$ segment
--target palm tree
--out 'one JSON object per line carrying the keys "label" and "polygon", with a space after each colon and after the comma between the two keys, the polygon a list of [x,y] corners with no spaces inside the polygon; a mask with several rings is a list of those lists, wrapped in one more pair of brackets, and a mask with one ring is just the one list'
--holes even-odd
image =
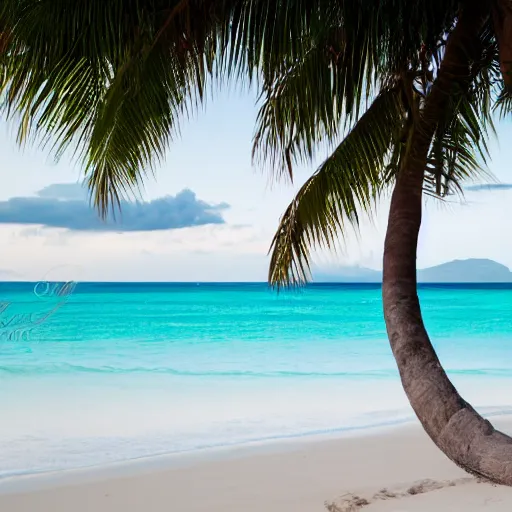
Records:
{"label": "palm tree", "polygon": [[228,76],[254,81],[260,86],[262,102],[254,144],[254,156],[281,174],[292,176],[296,162],[310,161],[320,143],[332,144],[332,154],[303,186],[283,216],[273,242],[269,281],[278,287],[308,280],[311,247],[331,246],[349,223],[357,224],[360,212],[370,211],[383,192],[394,186],[384,253],[383,303],[388,335],[408,399],[428,434],[444,453],[464,469],[497,482],[512,485],[512,439],[497,431],[460,397],[440,365],[422,321],[416,283],[416,256],[423,192],[441,197],[461,189],[462,181],[482,171],[487,153],[487,132],[492,129],[492,109],[498,105],[504,114],[510,110],[511,10],[505,0],[484,3],[477,0],[456,1],[384,0],[377,3],[333,0],[132,0],[90,1],[4,0],[0,16],[0,45],[1,87],[7,113],[19,120],[19,141],[38,135],[60,155],[67,147],[74,147],[82,159],[95,204],[104,215],[119,202],[120,195],[136,187],[179,130],[179,120],[204,98],[206,88]]}
{"label": "palm tree", "polygon": [[[411,404],[427,433],[446,455],[469,472],[505,484],[512,485],[512,439],[497,431],[462,398],[449,380],[438,359],[424,326],[417,294],[416,271],[417,239],[421,221],[423,191],[443,196],[480,167],[476,154],[486,155],[485,135],[492,122],[490,108],[495,87],[502,88],[495,30],[485,5],[468,2],[452,20],[453,26],[438,33],[443,49],[437,54],[439,43],[435,47],[421,46],[417,65],[402,66],[403,72],[382,87],[373,102],[332,154],[303,186],[284,214],[273,243],[270,279],[275,284],[306,280],[309,272],[310,246],[329,246],[335,241],[335,233],[344,227],[345,220],[357,223],[358,209],[368,209],[390,177],[394,184],[384,254],[383,301],[388,334],[404,388]],[[421,67],[421,58],[426,58],[433,65]],[[507,102],[504,94],[498,103]]]}

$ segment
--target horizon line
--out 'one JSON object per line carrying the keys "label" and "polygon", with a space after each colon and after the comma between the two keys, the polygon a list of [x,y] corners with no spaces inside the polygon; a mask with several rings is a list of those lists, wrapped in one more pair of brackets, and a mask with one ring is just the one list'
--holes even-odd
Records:
{"label": "horizon line", "polygon": [[[89,284],[150,284],[173,285],[244,285],[252,284],[255,285],[266,285],[270,287],[276,287],[265,281],[121,281],[123,280],[111,281],[83,280],[70,280],[70,282]],[[310,282],[289,286],[283,285],[283,288],[301,288],[305,286],[316,285],[382,285],[382,281],[310,281]],[[429,285],[485,285],[508,284],[512,285],[512,280],[510,281],[417,281],[418,285],[428,284]],[[0,285],[5,284],[35,284],[43,282],[51,282],[55,283],[66,282],[65,280],[0,280]]]}

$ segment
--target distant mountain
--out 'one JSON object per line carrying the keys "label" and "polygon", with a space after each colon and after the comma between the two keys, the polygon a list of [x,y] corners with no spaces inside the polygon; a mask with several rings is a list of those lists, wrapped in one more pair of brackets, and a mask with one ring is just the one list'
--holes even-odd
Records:
{"label": "distant mountain", "polygon": [[313,271],[313,282],[345,282],[370,283],[381,282],[382,278],[382,272],[363,267],[357,266],[344,266],[326,270]]}
{"label": "distant mountain", "polygon": [[[505,266],[490,259],[467,259],[447,262],[436,266],[418,270],[418,282],[429,283],[435,282],[440,283],[446,282],[451,283],[500,282],[512,282],[512,272]],[[313,272],[314,282],[361,282],[365,283],[380,282],[382,278],[382,272],[358,266],[348,266],[327,270],[319,269]]]}
{"label": "distant mountain", "polygon": [[486,259],[467,259],[465,260],[456,260],[418,271],[418,280],[421,282],[451,282],[455,283],[460,282],[512,282],[512,273],[506,266],[492,260]]}

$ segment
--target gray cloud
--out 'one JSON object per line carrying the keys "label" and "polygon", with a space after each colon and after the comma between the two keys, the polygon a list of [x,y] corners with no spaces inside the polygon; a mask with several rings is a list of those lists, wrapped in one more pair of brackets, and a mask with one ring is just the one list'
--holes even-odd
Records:
{"label": "gray cloud", "polygon": [[512,184],[504,183],[500,183],[496,184],[485,184],[469,186],[465,187],[465,190],[470,191],[477,192],[484,191],[507,190],[512,190]]}
{"label": "gray cloud", "polygon": [[222,215],[223,211],[230,207],[225,203],[213,205],[197,199],[193,191],[186,189],[173,196],[167,196],[148,202],[134,202],[122,201],[121,213],[117,213],[115,220],[110,218],[103,222],[95,210],[89,205],[84,188],[77,184],[55,184],[46,187],[37,193],[37,197],[19,197],[0,202],[0,224],[37,224],[49,227],[55,227],[78,231],[109,231],[113,232],[165,230],[210,224],[221,224],[225,222]]}

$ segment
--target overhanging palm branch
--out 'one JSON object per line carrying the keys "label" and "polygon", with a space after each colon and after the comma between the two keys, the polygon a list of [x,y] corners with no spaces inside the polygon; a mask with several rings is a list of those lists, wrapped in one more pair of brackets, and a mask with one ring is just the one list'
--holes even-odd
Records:
{"label": "overhanging palm branch", "polygon": [[328,28],[305,44],[308,48],[302,57],[288,64],[281,74],[264,75],[262,89],[263,104],[259,111],[253,149],[253,157],[263,163],[267,162],[278,175],[286,172],[292,177],[294,163],[312,160],[319,142],[335,140],[343,128],[342,119],[347,125],[353,119],[358,117],[361,103],[369,94],[375,81],[375,54],[370,51],[372,46],[355,37],[347,37],[347,33],[335,27]]}
{"label": "overhanging palm branch", "polygon": [[[271,246],[272,254],[269,281],[276,286],[303,282],[308,279],[310,272],[310,251],[314,248],[331,248],[338,237],[342,236],[346,223],[359,224],[358,212],[367,212],[386,185],[393,183],[400,171],[409,135],[415,128],[415,116],[421,115],[421,105],[430,87],[411,83],[408,78],[398,87],[384,90],[355,125],[353,129],[332,155],[304,185],[285,212]],[[483,176],[492,177],[486,168],[488,154],[487,141],[489,131],[493,132],[492,110],[503,84],[500,74],[496,42],[488,25],[481,35],[481,59],[472,65],[471,86],[462,94],[455,90],[435,129],[425,173],[424,190],[435,197],[443,197],[456,191],[462,193],[463,181]],[[416,82],[425,77],[410,68],[402,77],[412,76]],[[307,137],[298,143],[309,149]],[[291,87],[302,82],[297,78]],[[430,77],[434,76],[434,71],[428,70]],[[289,117],[285,122],[292,124]],[[275,144],[271,138],[269,145]],[[285,127],[279,133],[285,133]]]}
{"label": "overhanging palm branch", "polygon": [[[341,114],[356,113],[366,91],[362,85],[378,72],[396,68],[413,58],[421,41],[433,41],[446,29],[458,2],[431,2],[386,0],[377,4],[352,0],[133,0],[90,1],[57,0],[4,0],[0,8],[0,30],[10,35],[7,47],[2,35],[4,70],[1,86],[7,97],[6,107],[20,119],[20,140],[26,140],[30,134],[40,134],[53,145],[58,157],[70,144],[84,149],[79,154],[83,159],[95,202],[103,213],[124,191],[138,186],[141,177],[162,155],[179,126],[178,121],[204,91],[206,75],[214,70],[221,76],[262,77],[264,96],[288,73],[290,79],[298,63],[307,63],[312,50],[328,53],[327,68],[320,69],[321,59],[317,58],[315,68],[333,95],[322,103],[318,96],[307,103],[307,95],[319,90],[312,83],[296,104],[302,109],[299,117],[292,112],[294,96],[283,94],[279,101],[286,116],[294,116],[294,124],[283,138],[275,138],[268,115],[284,125],[287,121],[270,112],[262,114],[261,141],[275,139],[276,155],[285,155],[286,164],[310,156],[320,137],[334,137]],[[307,127],[309,122],[324,125]],[[305,103],[313,108],[306,113]]]}
{"label": "overhanging palm branch", "polygon": [[503,89],[503,81],[500,71],[497,44],[490,26],[488,24],[481,35],[481,58],[473,64],[471,72],[471,82],[466,92],[453,94],[442,118],[440,118],[434,136],[425,174],[427,192],[438,197],[444,197],[454,192],[462,193],[462,186],[465,181],[485,176],[488,180],[493,178],[486,166],[488,161],[489,153],[487,142],[490,134],[495,135],[493,112]]}
{"label": "overhanging palm branch", "polygon": [[[215,42],[210,36],[208,23],[195,22],[190,30],[185,30],[188,18],[198,10],[190,11],[198,2],[178,2],[171,9],[162,2],[83,2],[71,9],[69,1],[35,1],[25,0],[8,9],[4,7],[0,19],[4,25],[11,23],[13,36],[3,54],[2,81],[0,85],[8,115],[15,116],[20,120],[18,138],[20,142],[42,133],[43,143],[51,142],[57,158],[72,144],[83,160],[87,178],[96,205],[104,215],[109,207],[119,203],[120,195],[138,186],[145,172],[163,156],[170,140],[179,128],[179,119],[202,96],[207,72],[211,71]],[[208,2],[201,2],[201,8],[208,8]],[[176,9],[186,3],[189,9]],[[176,30],[176,23],[182,23],[182,29]],[[61,31],[56,36],[55,26]]]}
{"label": "overhanging palm branch", "polygon": [[383,175],[391,146],[398,141],[405,117],[401,88],[398,84],[382,91],[332,154],[304,184],[284,214],[272,243],[272,254],[268,280],[274,285],[301,283],[308,279],[310,271],[310,249],[317,247],[332,247],[347,222],[357,224],[360,210],[369,212],[382,189]]}
{"label": "overhanging palm branch", "polygon": [[[272,173],[292,175],[294,163],[311,161],[320,142],[331,142],[339,137],[340,129],[351,125],[359,116],[363,103],[375,94],[375,86],[382,77],[404,73],[404,69],[417,69],[424,65],[422,59],[437,52],[443,34],[451,28],[457,8],[456,2],[446,2],[442,5],[436,2],[398,2],[391,0],[377,3],[344,2],[328,16],[326,5],[321,11],[322,20],[312,24],[300,37],[302,53],[290,52],[280,57],[280,61],[269,66],[264,64],[262,70],[262,95],[263,103],[258,116],[252,156],[259,162],[268,163]],[[426,50],[423,58],[418,50],[422,45]]]}
{"label": "overhanging palm branch", "polygon": [[[84,154],[86,158],[86,174],[89,186],[94,194],[94,202],[104,213],[110,203],[119,203],[118,190],[127,186],[131,188],[138,186],[143,176],[137,171],[151,169],[154,162],[163,158],[170,141],[179,128],[180,117],[187,111],[196,91],[201,91],[205,75],[197,75],[195,63],[179,63],[175,56],[159,45],[152,48],[144,59],[130,59],[127,63],[127,69],[117,73],[107,90],[96,112],[93,128]],[[193,54],[189,54],[186,59],[194,59]]]}
{"label": "overhanging palm branch", "polygon": [[[462,184],[469,179],[479,178],[485,175],[490,179],[491,175],[486,168],[488,153],[487,142],[489,125],[492,130],[492,119],[486,116],[485,112],[477,110],[468,98],[460,98],[457,102],[456,115],[447,115],[445,119],[440,122],[435,132],[425,175],[425,189],[428,194],[437,197],[444,197],[455,192],[463,193]],[[453,114],[453,111],[448,110],[447,114]]]}

